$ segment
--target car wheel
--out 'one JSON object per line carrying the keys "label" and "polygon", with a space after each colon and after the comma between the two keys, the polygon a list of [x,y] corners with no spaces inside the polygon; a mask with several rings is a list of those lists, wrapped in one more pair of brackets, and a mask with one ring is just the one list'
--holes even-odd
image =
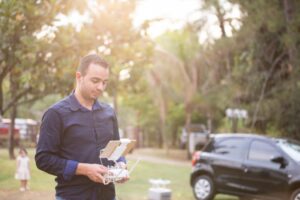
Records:
{"label": "car wheel", "polygon": [[209,176],[203,175],[198,177],[197,177],[193,183],[193,191],[194,195],[197,200],[213,200],[213,199],[215,195],[215,188],[214,184],[212,180]]}
{"label": "car wheel", "polygon": [[300,200],[300,188],[299,188],[294,191],[293,192],[291,196],[290,200]]}

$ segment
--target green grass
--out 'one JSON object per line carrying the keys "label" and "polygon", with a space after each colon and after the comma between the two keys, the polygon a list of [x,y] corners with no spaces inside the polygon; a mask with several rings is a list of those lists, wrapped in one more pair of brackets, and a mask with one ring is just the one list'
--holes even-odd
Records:
{"label": "green grass", "polygon": [[[4,149],[0,149],[0,164],[1,168],[0,173],[0,189],[3,190],[9,190],[13,189],[18,190],[19,188],[19,181],[15,179],[14,180],[14,176],[16,168],[16,161],[14,160],[10,160],[8,157],[8,150]],[[49,175],[37,169],[35,165],[34,158],[34,153],[35,153],[34,149],[28,149],[28,154],[30,158],[30,164],[31,178],[29,182],[30,188],[33,190],[47,191],[48,190],[54,190],[55,185],[54,176]],[[15,150],[15,155],[17,156],[18,149]]]}
{"label": "green grass", "polygon": [[[155,164],[148,162],[143,161],[139,163],[131,175],[131,180],[127,184],[117,185],[117,189],[119,198],[124,199],[134,199],[133,196],[129,196],[130,194],[133,195],[133,194],[140,199],[147,199],[148,190],[152,184],[149,183],[149,179],[166,179],[171,181],[169,187],[172,191],[172,199],[178,200],[183,199],[193,199],[192,195],[192,191],[189,185],[189,178],[190,168],[186,167],[179,166],[175,166],[163,164]],[[129,164],[129,169],[132,162],[132,160]]]}
{"label": "green grass", "polygon": [[[125,184],[117,184],[116,188],[117,192],[118,200],[146,200],[148,195],[148,190],[150,187],[149,179],[166,179],[171,181],[169,187],[172,191],[172,200],[194,200],[192,193],[192,190],[189,184],[189,177],[191,170],[191,166],[176,166],[169,164],[157,164],[145,161],[141,161],[132,172],[130,181]],[[15,160],[9,160],[7,149],[0,149],[0,190],[5,191],[18,190],[19,186],[19,182],[14,179],[15,167],[16,165]],[[31,191],[48,191],[53,193],[55,185],[54,177],[37,169],[34,162],[34,149],[29,149],[28,153],[31,159],[31,178],[30,183]],[[233,200],[237,198],[222,195],[218,195],[216,200]],[[130,168],[136,160],[129,160],[128,164]],[[159,156],[155,150],[155,156]],[[165,158],[165,155],[161,156]]]}

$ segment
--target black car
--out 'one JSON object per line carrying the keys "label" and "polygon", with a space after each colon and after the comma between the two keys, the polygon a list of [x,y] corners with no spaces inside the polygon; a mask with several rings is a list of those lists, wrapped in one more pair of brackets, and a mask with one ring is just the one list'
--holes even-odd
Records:
{"label": "black car", "polygon": [[300,200],[300,143],[293,140],[274,138],[251,134],[213,134],[210,138],[207,144],[201,151],[195,152],[192,163],[193,165],[193,170],[190,177],[190,183],[193,188],[194,195],[197,200],[212,200],[216,194],[220,193],[238,196],[241,199],[288,200]]}

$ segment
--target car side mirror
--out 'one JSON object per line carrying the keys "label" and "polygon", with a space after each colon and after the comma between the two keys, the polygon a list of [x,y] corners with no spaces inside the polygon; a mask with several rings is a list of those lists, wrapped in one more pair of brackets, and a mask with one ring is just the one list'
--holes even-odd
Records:
{"label": "car side mirror", "polygon": [[275,163],[280,164],[281,169],[282,168],[286,167],[288,163],[287,163],[286,159],[282,156],[276,156],[272,158],[271,157],[271,161]]}

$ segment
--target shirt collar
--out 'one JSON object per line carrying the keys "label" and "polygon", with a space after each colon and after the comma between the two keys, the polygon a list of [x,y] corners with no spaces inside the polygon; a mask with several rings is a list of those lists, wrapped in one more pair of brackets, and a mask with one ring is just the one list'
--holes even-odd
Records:
{"label": "shirt collar", "polygon": [[[74,91],[72,91],[72,92],[69,96],[70,109],[73,111],[81,110],[84,111],[89,111],[89,110],[80,104],[76,97],[74,93]],[[92,110],[97,110],[101,109],[101,107],[100,103],[96,100],[92,107]]]}
{"label": "shirt collar", "polygon": [[98,101],[97,99],[93,105],[92,110],[100,110],[102,108],[99,102]]}

